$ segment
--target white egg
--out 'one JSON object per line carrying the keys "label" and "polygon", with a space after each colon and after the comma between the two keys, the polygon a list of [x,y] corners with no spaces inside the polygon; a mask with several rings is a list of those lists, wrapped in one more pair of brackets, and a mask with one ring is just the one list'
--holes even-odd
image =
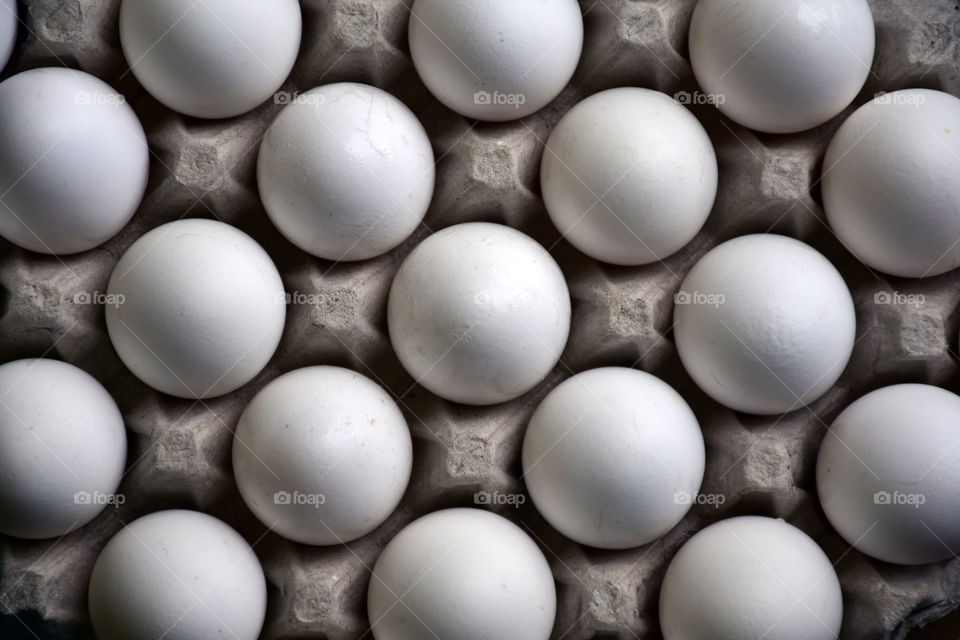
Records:
{"label": "white egg", "polygon": [[186,510],[167,510],[146,515],[125,526],[106,545],[95,563],[89,587],[89,611],[92,624],[98,640],[189,640],[212,638],[236,640],[257,640],[264,621],[267,599],[265,576],[256,555],[244,538],[224,522],[204,513]]}
{"label": "white egg", "polygon": [[450,509],[432,513],[409,524],[386,546],[374,567],[368,594],[368,615],[375,640],[423,640],[427,638],[455,638],[459,640],[546,640],[550,637],[556,610],[556,590],[550,568],[542,552],[524,531],[503,517],[477,509]]}
{"label": "white egg", "polygon": [[382,387],[360,374],[340,367],[316,366],[294,370],[275,379],[258,393],[242,413],[233,442],[233,469],[242,497],[256,516],[276,533],[301,543],[323,545],[343,543],[359,538],[379,526],[396,508],[408,484],[412,463],[412,444],[407,425],[396,403]]}
{"label": "white egg", "polygon": [[834,640],[841,629],[843,606],[840,583],[830,561],[817,544],[801,530],[779,519],[754,516],[745,516],[720,521],[701,530],[683,545],[670,563],[664,578],[660,596],[660,625],[665,640],[739,640],[763,638],[767,640]]}
{"label": "white egg", "polygon": [[448,400],[478,405],[498,403],[518,397],[538,384],[558,362],[569,333],[571,309],[569,294],[562,272],[548,252],[533,239],[516,230],[499,224],[476,222],[452,226],[427,237],[403,262],[391,286],[388,303],[388,329],[393,348],[406,370],[426,389]]}
{"label": "white egg", "polygon": [[122,256],[109,279],[106,324],[111,341],[122,361],[141,381],[162,392],[185,398],[207,398],[229,393],[250,381],[267,363],[279,343],[285,320],[285,294],[281,278],[268,254],[250,237],[230,225],[206,219],[184,219],[161,225],[139,238]]}
{"label": "white egg", "polygon": [[116,495],[124,469],[127,447],[123,418],[112,397],[94,378],[82,370],[66,363],[48,359],[23,359],[0,365],[0,533],[23,538],[39,539],[60,536],[89,522],[108,504],[114,505],[123,499]]}
{"label": "white egg", "polygon": [[696,4],[691,21],[689,39],[690,58],[694,73],[702,89],[726,116],[746,127],[769,133],[788,133],[806,130],[824,123],[837,115],[851,103],[866,82],[873,59],[875,42],[873,18],[867,0],[740,0],[702,0]]}
{"label": "white egg", "polygon": [[554,224],[572,245],[595,259],[619,265],[638,265],[662,260],[687,244],[703,226],[712,208],[717,190],[718,170],[713,146],[703,127],[690,112],[664,93],[640,88],[618,88],[597,93],[576,105],[564,116],[548,139],[541,166],[541,184],[545,205]]}
{"label": "white egg", "polygon": [[785,413],[814,401],[830,388],[845,368],[855,343],[856,320],[853,299],[841,275],[822,254],[798,240],[774,234],[754,234],[733,239],[717,246],[700,259],[687,276],[675,298],[674,329],[677,349],[685,369],[702,390],[718,402],[739,411],[757,414]]}
{"label": "white egg", "polygon": [[696,417],[682,397],[663,380],[642,371],[620,367],[609,367],[585,371],[565,381],[548,394],[531,418],[523,444],[522,458],[525,484],[536,507],[553,527],[576,542],[606,549],[622,549],[649,543],[664,535],[684,517],[699,489],[704,474],[705,454],[703,438]]}
{"label": "white egg", "polygon": [[300,95],[280,113],[267,132],[260,147],[257,169],[259,192],[272,222],[290,242],[312,255],[332,260],[363,260],[389,251],[409,236],[420,223],[430,203],[434,185],[434,158],[429,138],[416,116],[398,99],[375,87],[353,83],[339,83],[319,87]]}
{"label": "white egg", "polygon": [[839,128],[828,148],[823,164],[822,189],[824,208],[829,224],[838,237],[856,257],[870,267],[896,276],[919,277],[938,275],[960,266],[960,186],[956,179],[960,166],[960,99],[942,92],[925,89],[910,89],[882,95],[861,107]]}
{"label": "white egg", "polygon": [[133,217],[146,189],[149,170],[149,154],[145,134],[137,116],[121,95],[93,75],[65,68],[39,68],[19,73],[0,83],[0,235],[22,248],[46,254],[72,254],[96,247],[116,234]]}
{"label": "white egg", "polygon": [[412,59],[420,78],[435,97],[452,110],[466,117],[489,121],[505,121],[521,118],[537,111],[553,100],[568,83],[578,64],[583,43],[583,21],[577,0],[547,0],[511,2],[500,0],[416,0],[412,6],[408,35]]}
{"label": "white egg", "polygon": [[18,17],[17,0],[0,0],[0,72],[6,66],[12,54],[16,40],[18,21]]}
{"label": "white egg", "polygon": [[167,107],[184,114],[202,118],[227,118],[250,111],[271,97],[281,86],[291,71],[299,50],[302,27],[300,7],[296,0],[123,0],[120,10],[119,25],[122,50],[133,74],[152,96]]}
{"label": "white egg", "polygon": [[900,384],[875,390],[852,403],[835,419],[823,441],[817,462],[817,483],[820,500],[829,521],[846,541],[863,553],[885,561],[900,564],[921,564],[952,558],[960,549],[960,451],[960,397],[941,388],[922,384]]}

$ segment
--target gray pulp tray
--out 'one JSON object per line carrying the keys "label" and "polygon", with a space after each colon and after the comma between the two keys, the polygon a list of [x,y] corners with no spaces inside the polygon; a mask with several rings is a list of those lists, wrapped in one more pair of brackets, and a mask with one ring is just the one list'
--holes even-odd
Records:
{"label": "gray pulp tray", "polygon": [[[898,639],[960,604],[960,560],[911,568],[884,564],[852,551],[827,524],[815,498],[814,460],[827,424],[853,399],[874,388],[898,382],[929,382],[960,392],[957,346],[960,270],[921,281],[877,278],[845,251],[825,225],[817,182],[826,143],[852,108],[817,130],[790,136],[761,135],[734,125],[709,106],[691,107],[707,128],[717,151],[721,178],[717,203],[704,230],[684,249],[662,264],[636,268],[612,267],[590,260],[563,241],[546,216],[538,191],[539,160],[550,129],[575,102],[599,90],[628,84],[671,93],[697,89],[686,55],[686,36],[694,0],[581,0],[586,30],[583,57],[571,85],[547,109],[515,123],[472,123],[442,107],[426,90],[411,66],[406,40],[409,0],[302,0],[305,28],[299,60],[283,91],[293,92],[336,81],[364,81],[392,92],[413,108],[428,129],[439,162],[435,198],[424,223],[406,243],[383,257],[357,264],[336,264],[309,257],[285,241],[271,225],[259,202],[254,179],[257,142],[282,105],[271,102],[242,117],[212,122],[182,117],[160,106],[127,74],[117,35],[118,0],[29,0],[21,3],[20,40],[7,74],[37,66],[66,64],[96,74],[125,94],[146,127],[153,156],[148,192],[134,220],[116,237],[97,249],[58,260],[0,244],[0,361],[46,354],[75,364],[94,374],[118,400],[130,432],[129,470],[121,487],[126,504],[108,508],[87,526],[57,541],[26,541],[0,537],[0,637],[38,638],[90,638],[85,589],[98,551],[122,525],[147,512],[178,506],[208,511],[237,528],[254,545],[269,580],[269,605],[263,639],[370,639],[364,601],[370,569],[382,547],[407,521],[438,508],[473,505],[475,491],[520,492],[520,444],[526,421],[547,391],[574,372],[602,365],[636,366],[665,379],[691,402],[705,433],[708,455],[703,492],[725,495],[723,506],[696,505],[679,526],[657,543],[626,551],[600,551],[578,546],[552,530],[530,505],[497,509],[536,538],[553,566],[559,598],[554,640],[660,638],[656,613],[659,585],[670,557],[694,532],[719,519],[747,513],[781,517],[810,533],[837,564],[845,599],[844,640]],[[403,257],[433,230],[474,219],[501,222],[520,229],[550,248],[568,279],[573,299],[573,330],[561,362],[542,385],[512,403],[477,409],[440,400],[413,383],[394,357],[386,335],[385,304],[389,282]],[[265,371],[252,383],[227,397],[195,402],[167,397],[146,387],[124,368],[108,342],[102,307],[73,302],[80,293],[104,292],[111,269],[124,250],[148,229],[183,216],[217,217],[253,235],[274,257],[288,291],[313,294],[314,305],[291,304],[281,346]],[[708,399],[685,374],[671,339],[672,296],[696,259],[724,239],[765,230],[794,236],[818,248],[841,270],[857,302],[858,340],[852,360],[836,386],[812,406],[781,417],[759,417],[731,412]],[[281,372],[321,362],[351,367],[383,383],[398,400],[416,437],[413,478],[400,509],[374,533],[346,546],[308,548],[271,534],[243,505],[230,472],[231,430],[252,394]],[[960,95],[960,12],[952,1],[873,0],[878,49],[870,77],[855,106],[882,90],[927,86]],[[922,304],[883,304],[883,291],[923,295]]]}

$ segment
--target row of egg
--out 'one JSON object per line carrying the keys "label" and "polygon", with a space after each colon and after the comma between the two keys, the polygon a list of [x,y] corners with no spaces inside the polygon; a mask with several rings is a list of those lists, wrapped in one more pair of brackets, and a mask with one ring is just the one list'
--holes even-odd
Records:
{"label": "row of egg", "polygon": [[[577,543],[604,549],[626,549],[658,541],[679,523],[699,498],[706,453],[698,421],[682,397],[660,378],[633,369],[609,367],[580,372],[549,392],[529,421],[522,448],[523,479],[536,508],[553,527]],[[317,366],[290,371],[263,387],[243,411],[233,438],[233,471],[243,501],[270,530],[305,545],[343,544],[363,536],[382,524],[398,505],[410,480],[413,446],[404,416],[387,392],[367,377],[339,367]],[[960,501],[954,488],[960,461],[957,430],[960,397],[929,385],[905,384],[879,389],[855,401],[836,418],[821,446],[816,469],[818,493],[828,519],[847,542],[864,553],[893,563],[920,564],[949,558],[960,549]],[[373,570],[368,605],[375,638],[385,640],[437,637],[547,639],[553,626],[556,595],[549,566],[535,542],[509,521],[481,510],[457,509],[430,514],[405,527],[386,547]],[[122,416],[106,390],[83,370],[55,360],[33,358],[0,365],[0,448],[2,533],[29,538],[60,536],[87,523],[107,505],[123,502],[117,491],[125,469],[126,439]],[[207,515],[185,510],[150,514],[126,526],[105,547],[95,567],[90,588],[90,614],[99,638],[147,639],[175,627],[183,637],[208,637],[207,630],[226,623],[236,638],[256,638],[262,624],[266,597],[262,570],[246,542],[228,526]],[[835,638],[843,610],[839,582],[826,555],[797,528],[766,517],[726,519],[701,531],[683,546],[667,570],[661,593],[661,622],[666,638],[713,638],[717,627],[752,638],[773,629],[786,634],[823,623],[809,638]],[[748,587],[747,591],[716,588],[726,579]],[[479,613],[466,621],[457,614],[469,605]],[[788,617],[777,617],[790,605],[803,605]]]}

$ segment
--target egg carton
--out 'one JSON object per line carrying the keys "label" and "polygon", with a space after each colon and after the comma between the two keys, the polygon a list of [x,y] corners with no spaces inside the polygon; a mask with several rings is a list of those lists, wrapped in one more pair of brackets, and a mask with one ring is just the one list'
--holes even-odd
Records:
{"label": "egg carton", "polygon": [[[811,534],[835,563],[844,591],[844,640],[895,640],[960,605],[960,559],[911,568],[884,564],[852,550],[828,525],[815,495],[814,462],[826,426],[850,401],[877,387],[900,382],[927,382],[960,392],[960,371],[956,356],[960,271],[918,281],[881,277],[857,262],[830,233],[822,211],[818,182],[825,146],[846,114],[810,132],[780,136],[758,134],[722,118],[712,106],[696,104],[697,88],[687,57],[687,31],[695,0],[581,0],[585,23],[584,56],[571,83],[549,107],[520,121],[498,124],[471,122],[447,110],[431,97],[412,68],[406,38],[410,0],[302,0],[304,31],[299,59],[280,97],[237,119],[205,121],[178,116],[150,98],[127,70],[118,42],[118,0],[25,0],[18,44],[6,74],[44,65],[66,65],[94,73],[125,94],[146,128],[152,153],[148,191],[134,220],[107,244],[79,255],[54,257],[31,254],[0,241],[0,361],[45,355],[77,364],[98,378],[116,398],[130,431],[128,469],[120,489],[125,503],[105,510],[87,526],[57,540],[27,541],[0,536],[0,638],[92,638],[86,606],[86,587],[98,552],[124,524],[148,512],[176,507],[204,510],[230,523],[253,544],[268,577],[269,605],[262,638],[272,640],[370,638],[364,598],[378,552],[407,522],[428,512],[453,505],[490,508],[518,523],[539,543],[551,565],[559,591],[554,640],[661,638],[656,615],[660,582],[672,555],[694,532],[722,518],[751,513],[783,518]],[[520,451],[525,424],[544,394],[572,373],[603,365],[635,366],[663,378],[685,395],[703,427],[708,457],[702,492],[723,496],[723,504],[695,505],[680,524],[655,543],[627,551],[602,551],[577,545],[550,528],[530,504],[483,504],[486,495],[522,494]],[[414,383],[401,367],[387,339],[385,304],[390,281],[404,256],[429,233],[453,224],[479,220],[498,222],[523,230],[551,250],[568,279],[573,302],[572,330],[560,363],[540,386],[517,400],[492,407],[470,407],[441,400]],[[807,409],[772,417],[751,416],[726,410],[700,392],[683,370],[671,337],[673,298],[686,271],[710,248],[731,237],[756,232],[785,233],[815,246],[837,266],[853,292],[858,315],[857,342],[849,366],[834,388]],[[201,401],[179,400],[150,390],[124,368],[107,339],[103,306],[88,303],[105,290],[110,271],[124,250],[149,228],[184,216],[217,218],[251,233],[272,256],[292,297],[279,351],[255,381],[225,397]],[[244,506],[232,477],[230,450],[238,415],[257,390],[282,372],[315,363],[348,366],[380,382],[397,398],[415,437],[415,462],[410,486],[399,509],[378,530],[348,545],[321,548],[295,544],[269,532]],[[307,256],[285,241],[270,224],[255,191],[257,144],[287,96],[338,80],[365,82],[394,93],[417,113],[430,135],[438,161],[435,197],[423,224],[407,242],[388,254],[362,263],[336,264]],[[653,88],[688,100],[716,146],[721,178],[716,205],[704,229],[686,248],[660,264],[627,268],[600,264],[574,250],[549,223],[538,189],[539,163],[549,131],[573,104],[596,91],[626,85]],[[960,7],[944,1],[873,0],[878,53],[855,107],[882,91],[921,86],[960,95]]]}

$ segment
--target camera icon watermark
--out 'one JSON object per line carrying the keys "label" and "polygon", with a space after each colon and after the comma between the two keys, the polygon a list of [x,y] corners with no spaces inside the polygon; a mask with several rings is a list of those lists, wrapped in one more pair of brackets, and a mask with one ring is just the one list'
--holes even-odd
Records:
{"label": "camera icon watermark", "polygon": [[326,502],[325,495],[320,493],[305,493],[297,491],[290,492],[283,490],[274,493],[273,500],[275,505],[292,506],[311,506],[317,509]]}
{"label": "camera icon watermark", "polygon": [[877,505],[899,505],[912,506],[917,509],[926,502],[926,496],[921,493],[903,493],[896,490],[892,492],[884,491],[877,491],[873,496],[873,502]]}
{"label": "camera icon watermark", "polygon": [[485,291],[476,293],[473,298],[474,304],[509,307],[516,306],[524,306],[528,305],[535,300],[536,296],[533,292],[525,291],[507,294],[501,292]]}
{"label": "camera icon watermark", "polygon": [[873,102],[877,104],[891,104],[913,106],[918,107],[924,104],[926,100],[926,96],[921,94],[919,95],[913,93],[895,92],[878,91],[874,96]]}
{"label": "camera icon watermark", "polygon": [[105,105],[117,107],[126,103],[125,97],[121,94],[99,92],[95,91],[80,91],[73,94],[73,100],[74,104],[81,105]]}
{"label": "camera icon watermark", "polygon": [[321,105],[325,103],[325,96],[318,92],[314,93],[301,94],[297,91],[291,92],[283,91],[279,91],[274,94],[274,103],[280,105],[289,105],[293,104],[302,105]]}
{"label": "camera icon watermark", "polygon": [[508,505],[517,508],[526,503],[526,496],[521,493],[507,493],[480,491],[474,494],[474,503],[478,505]]}
{"label": "camera icon watermark", "polygon": [[327,296],[322,293],[308,293],[297,291],[291,292],[284,292],[276,294],[274,302],[278,304],[291,305],[299,305],[322,306],[327,303]]}
{"label": "camera icon watermark", "polygon": [[724,94],[705,93],[698,91],[689,92],[685,91],[679,91],[673,95],[674,99],[681,105],[710,105],[716,107],[725,103],[726,99]]}
{"label": "camera icon watermark", "polygon": [[512,106],[517,109],[522,105],[526,103],[526,96],[521,93],[502,93],[498,91],[490,92],[481,90],[474,94],[474,104],[484,106],[489,105]]}
{"label": "camera icon watermark", "polygon": [[712,306],[716,308],[725,303],[726,298],[724,294],[716,293],[707,293],[696,291],[691,292],[680,290],[674,296],[674,303],[677,305],[703,305]]}

